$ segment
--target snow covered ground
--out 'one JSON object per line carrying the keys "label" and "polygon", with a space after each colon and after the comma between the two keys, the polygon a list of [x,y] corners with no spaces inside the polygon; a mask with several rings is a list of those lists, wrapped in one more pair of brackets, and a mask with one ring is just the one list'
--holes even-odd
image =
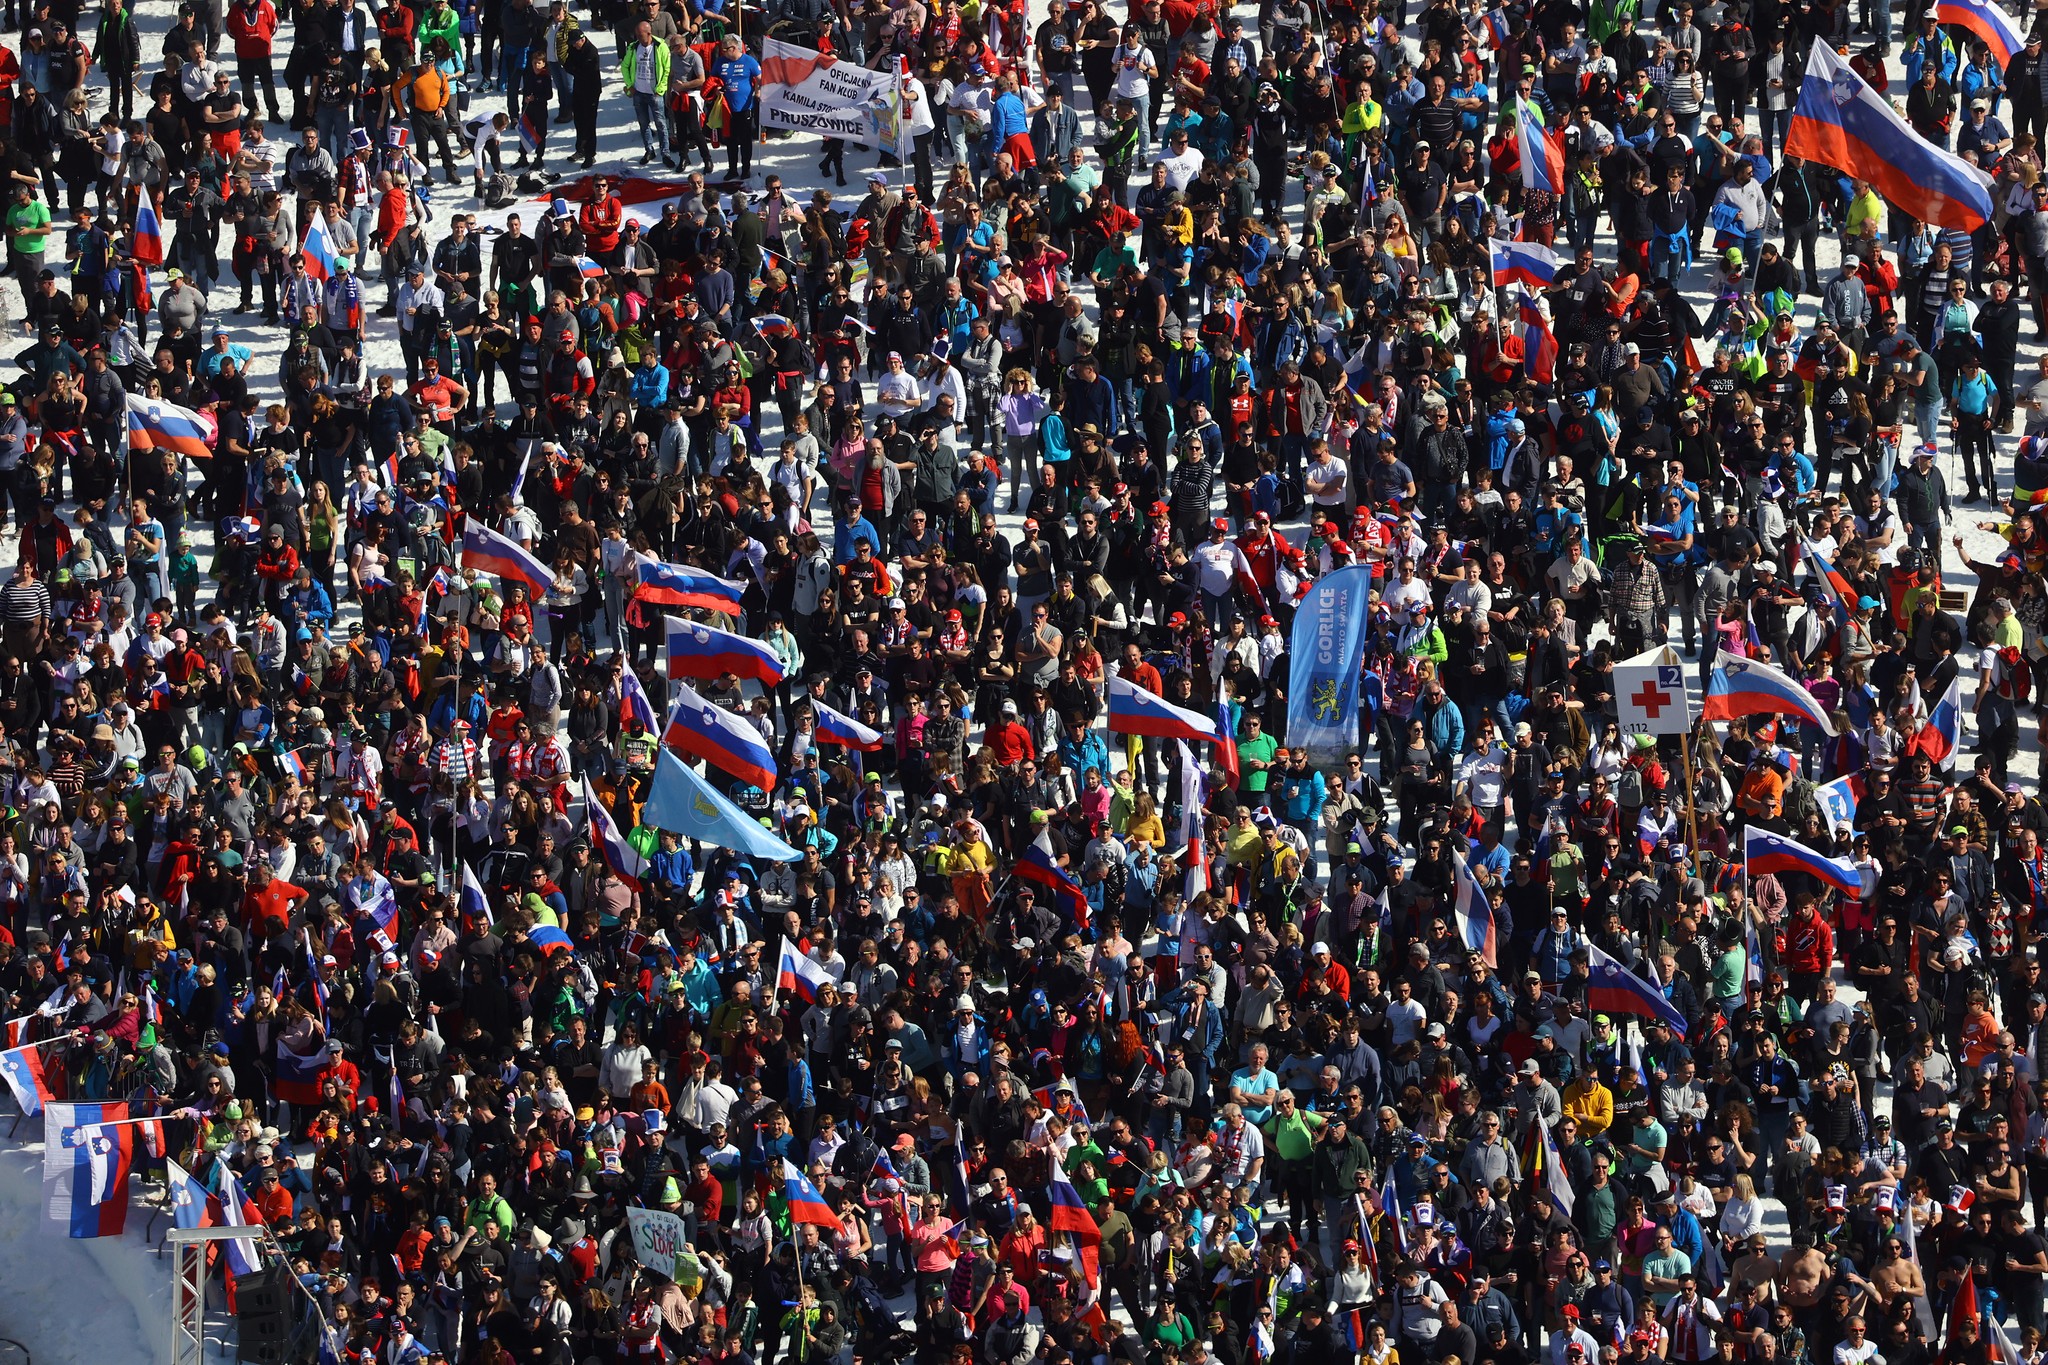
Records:
{"label": "snow covered ground", "polygon": [[[40,1118],[21,1118],[11,1139],[0,1134],[0,1290],[0,1341],[12,1341],[25,1348],[33,1365],[107,1365],[111,1362],[161,1362],[169,1359],[171,1261],[157,1254],[156,1245],[169,1221],[144,1200],[155,1196],[138,1181],[131,1183],[133,1202],[123,1237],[73,1241],[40,1227],[43,1150]],[[22,1364],[0,1351],[3,1365]],[[8,1103],[6,1122],[13,1124],[14,1107]]]}

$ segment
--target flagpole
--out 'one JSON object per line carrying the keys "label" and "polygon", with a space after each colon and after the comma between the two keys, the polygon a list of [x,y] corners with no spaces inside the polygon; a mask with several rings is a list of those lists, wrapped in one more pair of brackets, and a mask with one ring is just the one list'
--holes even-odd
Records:
{"label": "flagpole", "polygon": [[88,1033],[88,1029],[79,1029],[45,1039],[37,1040],[20,1044],[12,1050],[18,1051],[33,1047],[42,1047],[70,1040]]}

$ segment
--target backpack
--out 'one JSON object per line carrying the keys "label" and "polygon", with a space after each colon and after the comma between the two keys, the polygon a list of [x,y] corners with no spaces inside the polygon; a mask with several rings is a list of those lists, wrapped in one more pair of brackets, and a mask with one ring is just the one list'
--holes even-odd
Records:
{"label": "backpack", "polygon": [[487,178],[484,197],[486,207],[492,209],[502,208],[510,205],[516,201],[517,194],[510,178],[502,174],[495,174]]}
{"label": "backpack", "polygon": [[1617,785],[1617,801],[1625,808],[1640,809],[1644,803],[1644,788],[1641,770],[1633,764],[1626,764],[1620,773]]}
{"label": "backpack", "polygon": [[1793,776],[1787,785],[1783,802],[1784,819],[1797,825],[1802,825],[1808,815],[1820,813],[1816,785],[1808,778],[1802,774]]}
{"label": "backpack", "polygon": [[1997,688],[1999,694],[2017,703],[2023,703],[2028,700],[2032,687],[2031,664],[2018,648],[2006,647],[1997,650],[2002,676]]}

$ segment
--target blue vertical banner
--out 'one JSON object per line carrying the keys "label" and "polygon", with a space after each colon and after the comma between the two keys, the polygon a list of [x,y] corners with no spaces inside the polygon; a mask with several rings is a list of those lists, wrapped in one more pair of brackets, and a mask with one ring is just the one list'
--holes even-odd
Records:
{"label": "blue vertical banner", "polygon": [[1372,590],[1372,572],[1367,566],[1351,566],[1317,579],[1298,605],[1290,640],[1289,706],[1287,740],[1289,747],[1307,745],[1314,764],[1330,763],[1356,747],[1359,721],[1361,665]]}

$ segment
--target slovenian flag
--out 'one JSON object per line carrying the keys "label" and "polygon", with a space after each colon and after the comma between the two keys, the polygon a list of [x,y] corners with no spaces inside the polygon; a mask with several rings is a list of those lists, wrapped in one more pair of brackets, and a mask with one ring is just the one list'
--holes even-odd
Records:
{"label": "slovenian flag", "polygon": [[472,867],[466,861],[461,864],[460,912],[468,924],[489,927],[495,923],[488,898]]}
{"label": "slovenian flag", "polygon": [[1783,153],[1834,168],[1851,168],[1896,208],[1918,220],[1969,233],[1993,218],[1991,179],[1979,167],[1920,136],[1898,111],[1827,43],[1813,43],[1787,133]]}
{"label": "slovenian flag", "polygon": [[541,951],[545,957],[557,952],[574,952],[573,942],[565,932],[556,926],[548,925],[540,925],[531,929],[527,936],[528,942]]}
{"label": "slovenian flag", "polygon": [[815,1003],[817,990],[821,987],[833,984],[829,972],[797,950],[793,942],[785,938],[782,942],[777,968],[776,989],[789,991],[806,1003]]}
{"label": "slovenian flag", "polygon": [[280,756],[281,765],[302,784],[310,784],[311,774],[306,764],[298,752],[294,750],[286,750]]}
{"label": "slovenian flag", "polygon": [[1913,737],[1913,743],[1919,751],[1926,752],[1936,768],[1947,768],[1960,748],[1962,735],[1961,680],[1959,675],[1950,682],[1942,698],[1934,707],[1923,730]]}
{"label": "slovenian flag", "polygon": [[138,195],[132,237],[131,256],[138,265],[148,267],[161,267],[166,259],[160,221],[147,195]]}
{"label": "slovenian flag", "polygon": [[1126,734],[1200,742],[1219,743],[1221,737],[1216,719],[1175,705],[1154,693],[1116,674],[1108,677],[1108,730],[1114,734]]}
{"label": "slovenian flag", "polygon": [[1749,714],[1790,714],[1818,727],[1831,738],[1836,734],[1831,718],[1816,698],[1794,679],[1761,660],[1723,655],[1711,672],[1702,705],[1701,718],[1707,720],[1726,720]]}
{"label": "slovenian flag", "polygon": [[207,459],[213,455],[212,445],[218,425],[208,416],[163,400],[131,394],[127,398],[129,448],[131,452],[169,451],[191,458]]}
{"label": "slovenian flag", "polygon": [[764,338],[778,339],[797,335],[798,330],[793,320],[778,314],[768,313],[759,315],[753,319],[755,327]]}
{"label": "slovenian flag", "polygon": [[395,949],[400,928],[398,908],[393,891],[388,882],[382,882],[376,898],[366,908],[366,913],[375,925],[368,937],[380,950],[389,951]]}
{"label": "slovenian flag", "polygon": [[1744,829],[1743,854],[1748,873],[1752,878],[1767,873],[1801,872],[1814,877],[1851,898],[1862,898],[1870,888],[1866,880],[1866,871],[1849,859],[1829,857],[1792,839],[1751,824]]}
{"label": "slovenian flag", "polygon": [[639,563],[637,596],[643,602],[661,605],[707,609],[734,615],[739,613],[746,585],[686,566],[644,560]]}
{"label": "slovenian flag", "polygon": [[844,1224],[825,1202],[817,1189],[794,1164],[784,1159],[782,1165],[784,1194],[790,1217],[794,1224],[812,1224],[844,1231]]}
{"label": "slovenian flag", "polygon": [[621,719],[628,720],[638,717],[646,728],[653,729],[656,724],[656,715],[650,699],[635,672],[629,666],[621,676]]}
{"label": "slovenian flag", "polygon": [[1080,1258],[1086,1282],[1092,1287],[1099,1283],[1099,1264],[1100,1230],[1079,1192],[1055,1156],[1050,1161],[1048,1230],[1067,1234],[1071,1238]]}
{"label": "slovenian flag", "polygon": [[1561,196],[1565,193],[1565,161],[1562,143],[1547,130],[1536,110],[1526,102],[1518,103],[1518,145],[1521,173],[1525,189],[1542,191]]}
{"label": "slovenian flag", "polygon": [[729,672],[743,680],[753,680],[770,689],[783,681],[786,673],[779,657],[762,642],[741,635],[671,616],[664,618],[668,677],[672,679],[715,679]]}
{"label": "slovenian flag", "polygon": [[1513,283],[1537,290],[1545,289],[1553,283],[1558,265],[1556,254],[1549,248],[1537,243],[1514,241],[1493,241],[1491,248],[1491,257],[1493,284],[1498,287]]}
{"label": "slovenian flag", "polygon": [[516,542],[471,519],[462,536],[461,564],[499,577],[523,582],[535,598],[545,594],[553,588],[554,576],[552,569]]}
{"label": "slovenian flag", "polygon": [[1933,13],[1941,23],[1957,25],[1969,30],[1986,44],[1997,67],[2002,71],[2021,50],[2026,40],[2000,5],[1982,0],[1937,0]]}
{"label": "slovenian flag", "polygon": [[[222,1161],[214,1166],[220,1177],[219,1199],[223,1215],[221,1226],[232,1228],[253,1228],[261,1226],[261,1216],[255,1205],[247,1198],[233,1171]],[[227,1268],[231,1277],[253,1274],[262,1269],[257,1240],[253,1238],[234,1238],[224,1241]]]}
{"label": "slovenian flag", "polygon": [[55,1098],[41,1055],[41,1043],[0,1052],[0,1077],[5,1079],[23,1114],[32,1117],[42,1112],[46,1104]]}
{"label": "slovenian flag", "polygon": [[1554,382],[1559,346],[1545,305],[1539,295],[1533,296],[1525,291],[1518,291],[1520,320],[1523,328],[1524,362],[1528,378],[1538,383],[1548,384]]}
{"label": "slovenian flag", "polygon": [[336,274],[340,254],[328,229],[324,212],[316,211],[310,215],[311,220],[307,228],[301,251],[306,277],[325,283]]}
{"label": "slovenian flag", "polygon": [[1631,1017],[1651,1016],[1665,1021],[1682,1037],[1688,1029],[1687,1021],[1657,987],[1631,972],[1596,944],[1588,944],[1591,974],[1587,986],[1587,1008],[1591,1011]]}
{"label": "slovenian flag", "polygon": [[215,1225],[208,1192],[192,1174],[174,1160],[166,1161],[169,1191],[173,1207],[174,1225],[180,1229],[188,1230]]}
{"label": "slovenian flag", "polygon": [[674,698],[662,743],[686,755],[703,760],[712,768],[727,773],[768,793],[775,790],[778,765],[755,723],[709,703],[684,682],[674,683]]}
{"label": "slovenian flag", "polygon": [[122,1235],[129,1203],[127,1184],[133,1157],[133,1136],[126,1102],[77,1104],[52,1101],[45,1106],[44,1226],[74,1239]]}
{"label": "slovenian flag", "polygon": [[276,1043],[273,1094],[278,1100],[297,1105],[318,1105],[321,1100],[321,1087],[332,1067],[332,1057],[323,1044],[310,1054],[301,1055],[293,1052],[281,1038]]}
{"label": "slovenian flag", "polygon": [[586,775],[583,784],[587,818],[606,864],[617,877],[636,892],[642,891],[646,870],[646,859],[625,840],[612,816],[599,799]]}
{"label": "slovenian flag", "polygon": [[1088,903],[1081,887],[1058,866],[1051,844],[1049,829],[1043,829],[1013,865],[1014,875],[1035,884],[1050,893],[1054,906],[1072,920],[1084,933],[1089,927]]}
{"label": "slovenian flag", "polygon": [[1497,968],[1497,931],[1487,896],[1463,855],[1454,851],[1452,857],[1456,887],[1454,913],[1462,941],[1470,951],[1480,952],[1488,968]]}
{"label": "slovenian flag", "polygon": [[883,748],[883,737],[879,732],[812,698],[810,704],[815,719],[814,740],[818,743],[830,743],[858,751],[871,752]]}
{"label": "slovenian flag", "polygon": [[1861,773],[1852,773],[1843,777],[1817,787],[1815,792],[1816,800],[1830,829],[1843,825],[1853,825],[1858,807],[1867,787]]}
{"label": "slovenian flag", "polygon": [[581,279],[592,279],[602,277],[605,273],[605,268],[588,256],[578,255],[573,258],[573,262]]}

